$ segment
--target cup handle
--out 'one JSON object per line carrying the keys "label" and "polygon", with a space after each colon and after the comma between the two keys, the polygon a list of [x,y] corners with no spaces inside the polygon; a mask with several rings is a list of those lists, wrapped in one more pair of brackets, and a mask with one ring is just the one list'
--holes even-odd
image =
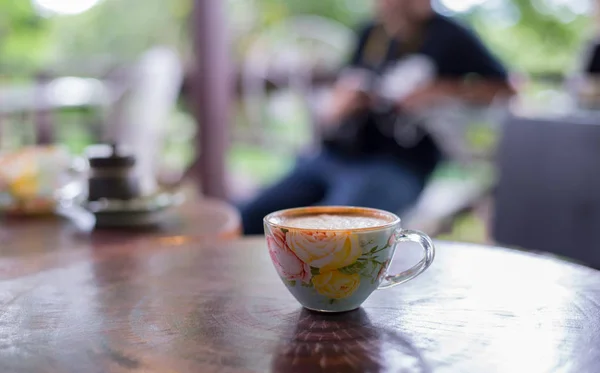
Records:
{"label": "cup handle", "polygon": [[415,242],[421,245],[423,249],[423,257],[420,262],[413,267],[397,275],[387,275],[378,289],[388,289],[398,285],[402,284],[415,278],[424,272],[433,262],[435,255],[435,248],[431,239],[423,233],[417,231],[405,230],[398,230],[395,234],[397,243],[404,242]]}

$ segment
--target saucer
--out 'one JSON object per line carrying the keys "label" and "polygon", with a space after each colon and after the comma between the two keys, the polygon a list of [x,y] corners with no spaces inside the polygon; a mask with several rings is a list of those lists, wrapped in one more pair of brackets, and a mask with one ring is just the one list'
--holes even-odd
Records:
{"label": "saucer", "polygon": [[72,183],[56,194],[57,205],[56,213],[70,219],[80,221],[88,230],[94,227],[103,228],[135,228],[154,227],[169,219],[172,208],[182,203],[184,199],[183,192],[160,190],[155,193],[130,200],[120,200],[104,199],[88,202],[83,183]]}
{"label": "saucer", "polygon": [[81,206],[86,210],[94,215],[96,219],[96,227],[118,228],[139,227],[147,227],[159,225],[170,217],[170,210],[183,202],[183,194],[165,191],[160,191],[151,195],[141,197],[129,200],[114,200],[104,199],[96,201],[84,201]]}

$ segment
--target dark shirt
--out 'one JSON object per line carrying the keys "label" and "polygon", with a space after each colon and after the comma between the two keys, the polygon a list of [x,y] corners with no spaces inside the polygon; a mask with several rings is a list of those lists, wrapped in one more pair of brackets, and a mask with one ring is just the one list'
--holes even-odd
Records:
{"label": "dark shirt", "polygon": [[591,47],[590,53],[587,62],[586,60],[585,68],[584,72],[591,75],[600,75],[600,43],[594,43]]}
{"label": "dark shirt", "polygon": [[[377,74],[382,73],[387,66],[411,54],[418,54],[430,58],[437,70],[437,78],[465,78],[472,75],[488,79],[507,80],[507,72],[500,62],[491,54],[476,35],[470,30],[451,19],[435,13],[423,27],[420,40],[411,48],[404,45],[401,40],[389,40],[380,24],[371,23],[362,28],[359,34],[358,43],[349,63],[350,66],[368,69]],[[424,133],[421,141],[414,146],[407,148],[399,145],[394,138],[382,135],[381,131],[371,128],[367,136],[371,146],[370,152],[392,154],[401,162],[425,176],[429,175],[442,157],[438,147],[430,136]]]}

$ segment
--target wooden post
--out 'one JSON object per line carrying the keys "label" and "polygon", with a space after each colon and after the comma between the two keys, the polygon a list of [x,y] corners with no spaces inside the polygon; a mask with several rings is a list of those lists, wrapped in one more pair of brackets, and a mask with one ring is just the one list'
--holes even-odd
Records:
{"label": "wooden post", "polygon": [[36,75],[34,113],[34,124],[36,128],[36,143],[42,145],[51,144],[55,139],[54,127],[52,120],[52,111],[50,107],[50,103],[48,102],[47,91],[48,84],[51,79],[49,74],[43,72]]}
{"label": "wooden post", "polygon": [[198,159],[194,166],[194,176],[199,177],[204,195],[212,197],[225,198],[227,194],[225,188],[225,171],[226,152],[228,145],[228,131],[232,98],[231,73],[225,11],[226,2],[219,0],[194,0],[194,7],[192,17],[192,27],[195,56],[195,67],[191,81],[191,102],[199,130],[196,142],[196,148]]}

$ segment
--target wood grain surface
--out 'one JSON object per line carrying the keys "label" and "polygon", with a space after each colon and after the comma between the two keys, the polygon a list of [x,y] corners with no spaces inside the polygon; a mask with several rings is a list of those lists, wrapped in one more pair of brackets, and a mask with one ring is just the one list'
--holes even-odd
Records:
{"label": "wood grain surface", "polygon": [[[193,239],[187,236],[160,237],[151,235],[132,241],[81,238],[66,229],[20,230],[21,239],[3,237],[0,246],[0,373],[190,372],[508,372],[558,372],[597,373],[600,369],[600,272],[549,258],[502,249],[439,242],[437,259],[431,269],[412,282],[390,290],[375,292],[359,311],[336,315],[320,315],[303,310],[281,283],[272,266],[262,237],[230,241]],[[413,247],[401,247],[391,270],[406,268],[414,262]],[[10,230],[0,230],[6,236]]]}

